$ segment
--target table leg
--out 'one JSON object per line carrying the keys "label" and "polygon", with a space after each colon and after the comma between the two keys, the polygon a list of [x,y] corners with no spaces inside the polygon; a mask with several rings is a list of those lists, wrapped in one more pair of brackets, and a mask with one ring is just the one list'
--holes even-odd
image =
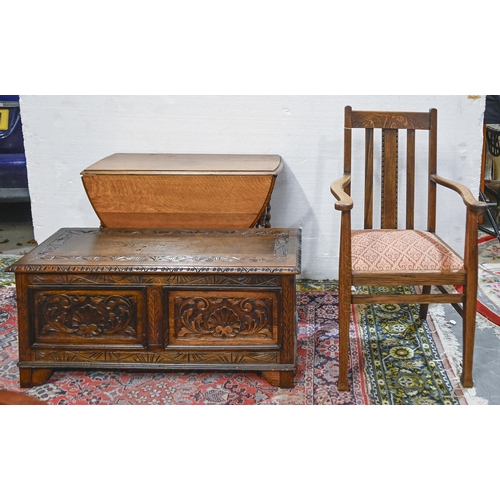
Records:
{"label": "table leg", "polygon": [[260,228],[271,228],[271,222],[270,224],[271,214],[271,206],[272,205],[268,204],[265,209],[258,222],[255,226],[255,227]]}

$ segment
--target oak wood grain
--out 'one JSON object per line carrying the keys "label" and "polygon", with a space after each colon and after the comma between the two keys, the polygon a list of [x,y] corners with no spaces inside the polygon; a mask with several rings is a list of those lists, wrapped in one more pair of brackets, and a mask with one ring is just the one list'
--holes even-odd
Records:
{"label": "oak wood grain", "polygon": [[96,213],[104,227],[154,228],[171,227],[187,228],[198,227],[236,227],[253,227],[259,220],[267,205],[274,182],[272,176],[192,176],[174,175],[170,176],[152,175],[136,175],[132,177],[127,175],[115,175],[113,176],[84,176],[83,180],[87,194]]}
{"label": "oak wood grain", "polygon": [[283,161],[279,155],[186,155],[152,154],[114,154],[95,163],[81,172],[83,184],[91,204],[104,227],[117,228],[191,228],[196,227],[229,228],[256,227],[263,216],[267,214],[276,177],[283,167]]}

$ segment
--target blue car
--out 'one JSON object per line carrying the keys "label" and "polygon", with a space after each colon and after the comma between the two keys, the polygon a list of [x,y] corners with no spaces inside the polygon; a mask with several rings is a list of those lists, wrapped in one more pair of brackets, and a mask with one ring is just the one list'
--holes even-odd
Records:
{"label": "blue car", "polygon": [[29,202],[29,197],[27,171],[21,120],[19,102],[19,96],[15,95],[0,95],[0,203],[7,203]]}

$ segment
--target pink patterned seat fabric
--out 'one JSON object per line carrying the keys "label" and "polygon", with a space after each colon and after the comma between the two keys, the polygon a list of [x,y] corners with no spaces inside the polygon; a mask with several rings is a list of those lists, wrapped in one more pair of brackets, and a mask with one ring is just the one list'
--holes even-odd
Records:
{"label": "pink patterned seat fabric", "polygon": [[450,250],[431,232],[412,230],[390,230],[380,229],[378,230],[362,230],[352,231],[352,268],[356,271],[387,271],[391,270],[412,271],[457,270],[463,269],[463,260]]}

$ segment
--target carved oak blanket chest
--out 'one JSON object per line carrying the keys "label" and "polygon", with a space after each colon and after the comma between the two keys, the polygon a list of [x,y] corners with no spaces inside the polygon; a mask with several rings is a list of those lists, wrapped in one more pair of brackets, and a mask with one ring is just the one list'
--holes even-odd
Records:
{"label": "carved oak blanket chest", "polygon": [[282,387],[293,387],[296,350],[295,278],[300,272],[301,233],[299,229],[143,229],[63,228],[6,270],[16,274],[18,313],[20,386],[29,387],[46,382],[55,370],[66,369],[173,370],[238,370],[259,371],[269,383]]}

